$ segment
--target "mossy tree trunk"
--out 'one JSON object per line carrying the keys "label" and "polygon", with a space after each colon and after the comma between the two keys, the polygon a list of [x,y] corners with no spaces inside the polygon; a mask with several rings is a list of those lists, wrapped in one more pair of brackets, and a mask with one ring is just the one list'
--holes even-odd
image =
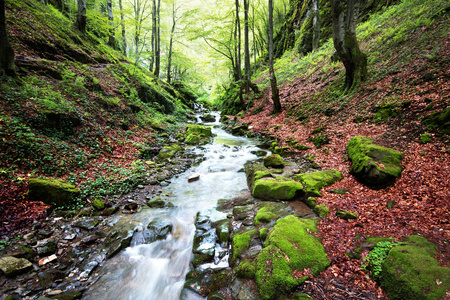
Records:
{"label": "mossy tree trunk", "polygon": [[9,42],[6,26],[5,0],[0,0],[0,75],[6,74],[7,75],[15,75],[14,56],[14,51]]}
{"label": "mossy tree trunk", "polygon": [[108,44],[111,48],[115,48],[115,37],[114,20],[113,13],[112,0],[107,0],[107,8],[109,25],[111,26],[110,33],[109,37]]}
{"label": "mossy tree trunk", "polygon": [[359,83],[367,78],[367,56],[360,50],[356,34],[356,28],[360,5],[360,0],[349,0],[347,4],[347,11],[345,14],[344,1],[342,0],[331,0],[333,35],[333,40],[336,51],[346,70],[345,89],[347,91],[353,90],[358,87]]}
{"label": "mossy tree trunk", "polygon": [[122,46],[124,55],[127,56],[127,49],[126,32],[124,16],[123,8],[122,4],[122,0],[119,0],[119,5],[121,18],[122,36]]}
{"label": "mossy tree trunk", "polygon": [[235,0],[236,17],[235,36],[235,48],[235,58],[236,62],[235,63],[237,74],[237,78],[239,91],[238,93],[239,98],[239,102],[242,107],[244,107],[243,93],[242,89],[243,89],[242,85],[243,81],[242,79],[241,60],[241,27],[240,22],[239,11],[240,7],[239,0]]}
{"label": "mossy tree trunk", "polygon": [[269,0],[269,13],[268,40],[269,63],[269,67],[270,81],[272,93],[272,99],[274,106],[273,113],[275,114],[281,111],[281,105],[279,97],[279,93],[273,65],[274,64],[273,51],[273,0]]}
{"label": "mossy tree trunk", "polygon": [[156,17],[157,21],[156,26],[155,47],[155,71],[154,73],[156,77],[159,77],[160,69],[160,21],[160,7],[161,1],[159,0],[157,2]]}
{"label": "mossy tree trunk", "polygon": [[320,19],[319,4],[319,0],[313,0],[312,4],[313,6],[313,34],[312,49],[315,50],[319,47],[320,35]]}
{"label": "mossy tree trunk", "polygon": [[80,32],[84,33],[86,32],[86,25],[87,21],[86,12],[86,0],[77,0],[77,6],[78,8],[77,13],[77,17],[76,26]]}

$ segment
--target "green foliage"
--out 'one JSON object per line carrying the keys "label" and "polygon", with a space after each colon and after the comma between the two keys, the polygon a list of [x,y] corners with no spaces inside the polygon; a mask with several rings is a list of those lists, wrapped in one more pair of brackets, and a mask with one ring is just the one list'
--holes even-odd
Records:
{"label": "green foliage", "polygon": [[401,243],[395,243],[388,241],[381,241],[376,244],[375,248],[371,251],[369,253],[363,260],[364,264],[360,267],[364,270],[370,270],[372,275],[374,279],[379,279],[379,276],[382,270],[382,266],[384,261],[387,257],[391,248]]}

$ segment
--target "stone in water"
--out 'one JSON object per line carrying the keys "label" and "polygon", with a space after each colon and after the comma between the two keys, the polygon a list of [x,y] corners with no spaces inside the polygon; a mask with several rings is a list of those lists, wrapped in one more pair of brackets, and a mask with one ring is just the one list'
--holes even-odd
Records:
{"label": "stone in water", "polygon": [[191,174],[188,178],[188,182],[193,182],[199,180],[200,176],[200,174],[193,174],[192,176]]}

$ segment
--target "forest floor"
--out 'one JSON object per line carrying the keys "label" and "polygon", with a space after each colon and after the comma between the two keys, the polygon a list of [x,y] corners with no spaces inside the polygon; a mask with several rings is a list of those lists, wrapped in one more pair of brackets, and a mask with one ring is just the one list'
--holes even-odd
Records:
{"label": "forest floor", "polygon": [[[450,38],[447,34],[437,55],[440,59],[430,60],[423,51],[412,42],[404,44],[402,48],[417,54],[414,59],[406,63],[400,61],[401,52],[385,63],[400,66],[384,76],[374,76],[381,65],[374,66],[367,82],[362,83],[358,91],[335,102],[323,98],[331,93],[324,91],[343,81],[343,66],[327,72],[314,72],[306,76],[299,75],[294,81],[280,87],[282,113],[272,115],[273,106],[269,92],[265,91],[259,98],[253,99],[254,106],[238,119],[242,122],[249,123],[250,130],[271,135],[279,140],[279,146],[289,146],[289,141],[296,140],[303,145],[310,146],[310,150],[300,152],[291,148],[296,154],[311,158],[324,169],[337,169],[343,174],[343,179],[323,192],[317,203],[325,203],[330,209],[330,214],[319,221],[320,235],[329,258],[332,262],[330,267],[318,277],[307,282],[303,289],[316,299],[361,299],[368,293],[379,298],[387,297],[375,281],[369,278],[369,272],[361,269],[366,252],[359,258],[351,258],[353,252],[367,236],[393,237],[397,242],[413,234],[422,235],[438,246],[438,253],[436,257],[442,266],[450,266],[450,151],[448,135],[432,131],[421,123],[422,119],[434,111],[444,110],[449,105],[450,93]],[[351,163],[348,159],[346,145],[353,136],[369,136],[379,145],[393,148],[403,153],[403,172],[395,184],[385,189],[374,190],[358,182],[349,172]],[[346,221],[338,218],[334,213],[339,209],[353,212],[358,215],[358,219]],[[316,148],[311,140],[319,135],[329,138],[329,142]],[[420,135],[427,132],[433,141],[421,144]],[[346,194],[329,193],[329,190],[346,189]],[[383,108],[394,107],[393,111],[383,114]],[[424,27],[417,35],[433,28]],[[312,107],[305,113],[306,106]]]}

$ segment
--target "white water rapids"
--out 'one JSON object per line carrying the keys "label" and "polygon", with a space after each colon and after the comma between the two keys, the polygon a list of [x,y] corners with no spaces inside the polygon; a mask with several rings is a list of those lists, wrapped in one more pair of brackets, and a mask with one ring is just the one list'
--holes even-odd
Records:
{"label": "white water rapids", "polygon": [[[145,228],[149,222],[157,218],[171,221],[174,226],[171,235],[164,240],[154,242],[150,244],[139,244],[139,238],[135,236],[131,246],[115,257],[107,261],[103,267],[97,271],[102,274],[101,278],[84,294],[83,299],[89,299],[178,300],[184,285],[184,278],[189,269],[189,264],[192,253],[192,246],[195,229],[194,223],[197,212],[211,210],[212,215],[219,199],[229,199],[241,195],[247,187],[245,173],[241,171],[245,162],[257,157],[251,151],[258,150],[253,141],[247,138],[233,136],[218,128],[212,128],[213,133],[217,135],[213,143],[193,151],[205,153],[205,159],[202,163],[173,179],[170,185],[164,189],[162,193],[173,194],[170,200],[175,206],[174,208],[154,209],[147,208],[135,215],[123,216],[121,222],[131,224],[137,227]],[[187,177],[192,174],[200,174],[200,180],[188,183]],[[184,299],[203,299],[192,294]]]}

